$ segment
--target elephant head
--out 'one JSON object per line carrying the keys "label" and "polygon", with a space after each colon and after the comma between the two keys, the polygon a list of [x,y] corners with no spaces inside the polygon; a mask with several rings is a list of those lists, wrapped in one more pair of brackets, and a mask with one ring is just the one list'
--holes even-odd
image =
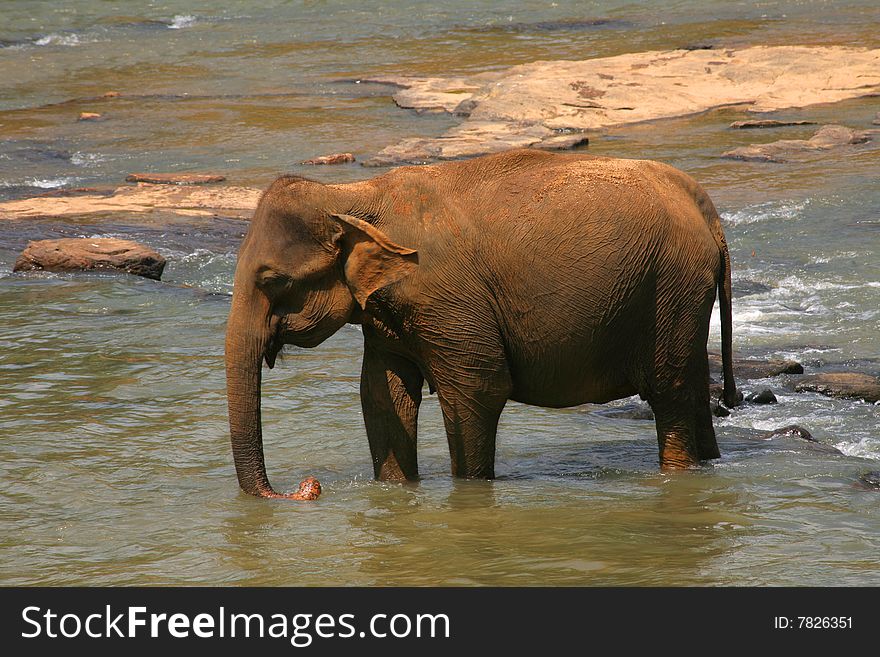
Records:
{"label": "elephant head", "polygon": [[287,177],[277,180],[261,198],[246,237],[242,243],[235,272],[233,298],[226,333],[226,367],[228,404],[232,449],[239,483],[244,492],[263,497],[291,497],[274,491],[267,478],[263,453],[260,406],[262,362],[272,368],[284,343],[310,348],[318,345],[350,321],[356,321],[372,293],[409,275],[417,264],[417,252],[393,243],[378,227],[352,214],[370,217],[367,206],[333,188],[299,178]]}

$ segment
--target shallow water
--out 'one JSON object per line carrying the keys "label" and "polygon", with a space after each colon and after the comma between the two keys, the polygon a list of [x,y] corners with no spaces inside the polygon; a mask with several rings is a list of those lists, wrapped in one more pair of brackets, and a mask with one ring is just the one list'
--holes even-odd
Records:
{"label": "shallow water", "polygon": [[[246,222],[114,216],[84,224],[50,220],[6,223],[0,235],[0,581],[4,584],[639,585],[880,584],[880,493],[857,486],[859,473],[880,469],[880,406],[787,392],[782,379],[738,382],[745,392],[770,386],[781,400],[776,406],[746,406],[715,424],[723,457],[712,466],[676,476],[659,475],[653,421],[619,417],[635,400],[553,411],[510,403],[499,426],[497,482],[453,481],[436,397],[425,397],[420,426],[421,483],[403,486],[373,482],[358,393],[361,334],[350,326],[314,350],[291,350],[264,381],[264,426],[269,474],[278,487],[291,487],[306,473],[319,477],[326,493],[314,505],[261,501],[238,492],[228,444],[222,353],[235,253]],[[368,74],[476,71],[540,59],[577,58],[698,44],[827,43],[879,46],[875,2],[653,3],[359,3],[357,10],[342,2],[206,3],[169,2],[140,5],[85,1],[9,3],[0,22],[0,198],[22,197],[57,187],[118,184],[129,171],[220,171],[235,184],[265,185],[284,170],[340,182],[379,174],[356,165],[311,169],[296,164],[307,157],[346,150],[364,159],[406,135],[439,134],[454,122],[449,116],[419,115],[393,107],[387,88],[355,82]],[[725,126],[743,115],[727,109],[695,117],[619,129],[591,140],[591,153],[660,159],[690,172],[708,189],[725,220],[737,289],[770,288],[734,299],[734,345],[739,356],[795,358],[810,371],[837,369],[880,373],[880,150],[869,144],[789,166],[733,162],[716,155],[742,143],[810,136],[811,126],[770,131],[732,131]],[[157,247],[170,260],[162,283],[115,275],[10,274],[13,262],[28,240],[64,236],[123,236]],[[876,97],[782,113],[786,116],[867,128],[880,106]],[[828,454],[796,440],[757,441],[756,431],[798,423],[844,455]],[[102,123],[77,123],[80,111],[102,112]],[[709,346],[719,347],[717,315]]]}

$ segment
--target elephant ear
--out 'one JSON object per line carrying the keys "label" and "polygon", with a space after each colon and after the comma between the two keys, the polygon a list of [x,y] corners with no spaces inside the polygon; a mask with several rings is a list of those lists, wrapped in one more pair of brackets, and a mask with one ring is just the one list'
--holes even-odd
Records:
{"label": "elephant ear", "polygon": [[400,280],[413,272],[418,262],[417,251],[394,243],[380,230],[371,224],[356,217],[342,214],[331,214],[341,223],[348,248],[348,254],[345,264],[345,276],[348,285],[362,309],[366,306],[367,299],[375,291]]}

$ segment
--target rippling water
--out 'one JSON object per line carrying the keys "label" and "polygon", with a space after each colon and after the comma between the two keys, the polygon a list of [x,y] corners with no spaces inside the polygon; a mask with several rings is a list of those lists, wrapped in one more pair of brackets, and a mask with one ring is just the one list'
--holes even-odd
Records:
{"label": "rippling water", "polygon": [[[0,234],[0,584],[746,584],[880,584],[880,493],[856,485],[859,473],[880,469],[880,406],[785,391],[784,379],[739,382],[746,391],[770,386],[780,399],[777,406],[746,406],[716,424],[723,456],[715,465],[676,476],[658,474],[653,421],[630,418],[635,400],[553,411],[510,403],[500,423],[496,482],[452,481],[439,407],[433,395],[422,404],[420,439],[422,483],[404,486],[373,482],[358,393],[361,334],[350,326],[314,350],[294,350],[264,378],[264,421],[269,475],[282,488],[311,473],[322,481],[326,494],[314,505],[253,500],[238,491],[228,445],[222,352],[235,255],[245,222],[114,216],[82,223],[49,220],[5,223]],[[305,172],[302,159],[345,149],[363,159],[404,136],[440,133],[454,121],[450,117],[414,114],[392,106],[388,89],[355,81],[377,72],[440,74],[481,70],[541,59],[581,58],[698,44],[825,43],[879,46],[875,2],[682,2],[671,3],[451,2],[344,3],[340,2],[192,3],[16,2],[4,6],[0,37],[0,198],[23,197],[58,187],[118,184],[130,170],[220,171],[236,184],[266,185],[281,171]],[[742,115],[727,109],[692,118],[619,129],[591,140],[592,153],[660,159],[688,171],[705,185],[722,213],[735,265],[734,345],[739,356],[796,358],[810,371],[851,370],[880,374],[880,155],[871,144],[787,166],[724,161],[717,154],[745,142],[809,136],[811,128],[732,132],[725,126]],[[170,260],[162,283],[114,275],[10,274],[13,261],[29,239],[67,236],[126,236],[156,247]],[[876,97],[788,112],[793,117],[866,128],[879,108]],[[794,440],[757,441],[754,433],[792,423],[802,424],[837,455]],[[307,171],[322,180],[348,181],[378,173],[348,165]],[[105,122],[77,123],[81,111],[101,112]],[[719,343],[717,316],[710,340]]]}

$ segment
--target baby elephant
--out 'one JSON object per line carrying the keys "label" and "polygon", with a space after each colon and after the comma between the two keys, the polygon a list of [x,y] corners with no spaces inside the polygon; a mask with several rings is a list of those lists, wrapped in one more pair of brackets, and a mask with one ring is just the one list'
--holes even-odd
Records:
{"label": "baby elephant", "polygon": [[735,406],[737,394],[732,372],[730,258],[717,212],[704,190],[686,174],[658,162],[516,150],[464,161],[398,169],[364,182],[328,185],[288,175],[275,181],[261,199],[239,253],[226,339],[226,362],[231,440],[239,483],[246,493],[279,498],[266,477],[262,447],[260,395],[262,361],[271,368],[283,344],[314,348],[347,323],[363,326],[362,407],[375,475],[380,479],[417,479],[417,419],[424,381],[438,395],[448,439],[453,475],[464,478],[493,478],[497,422],[507,400],[554,408],[605,402],[639,393],[655,411],[661,469],[685,468],[719,456],[710,414],[707,336],[717,288],[720,301],[725,404]]}

